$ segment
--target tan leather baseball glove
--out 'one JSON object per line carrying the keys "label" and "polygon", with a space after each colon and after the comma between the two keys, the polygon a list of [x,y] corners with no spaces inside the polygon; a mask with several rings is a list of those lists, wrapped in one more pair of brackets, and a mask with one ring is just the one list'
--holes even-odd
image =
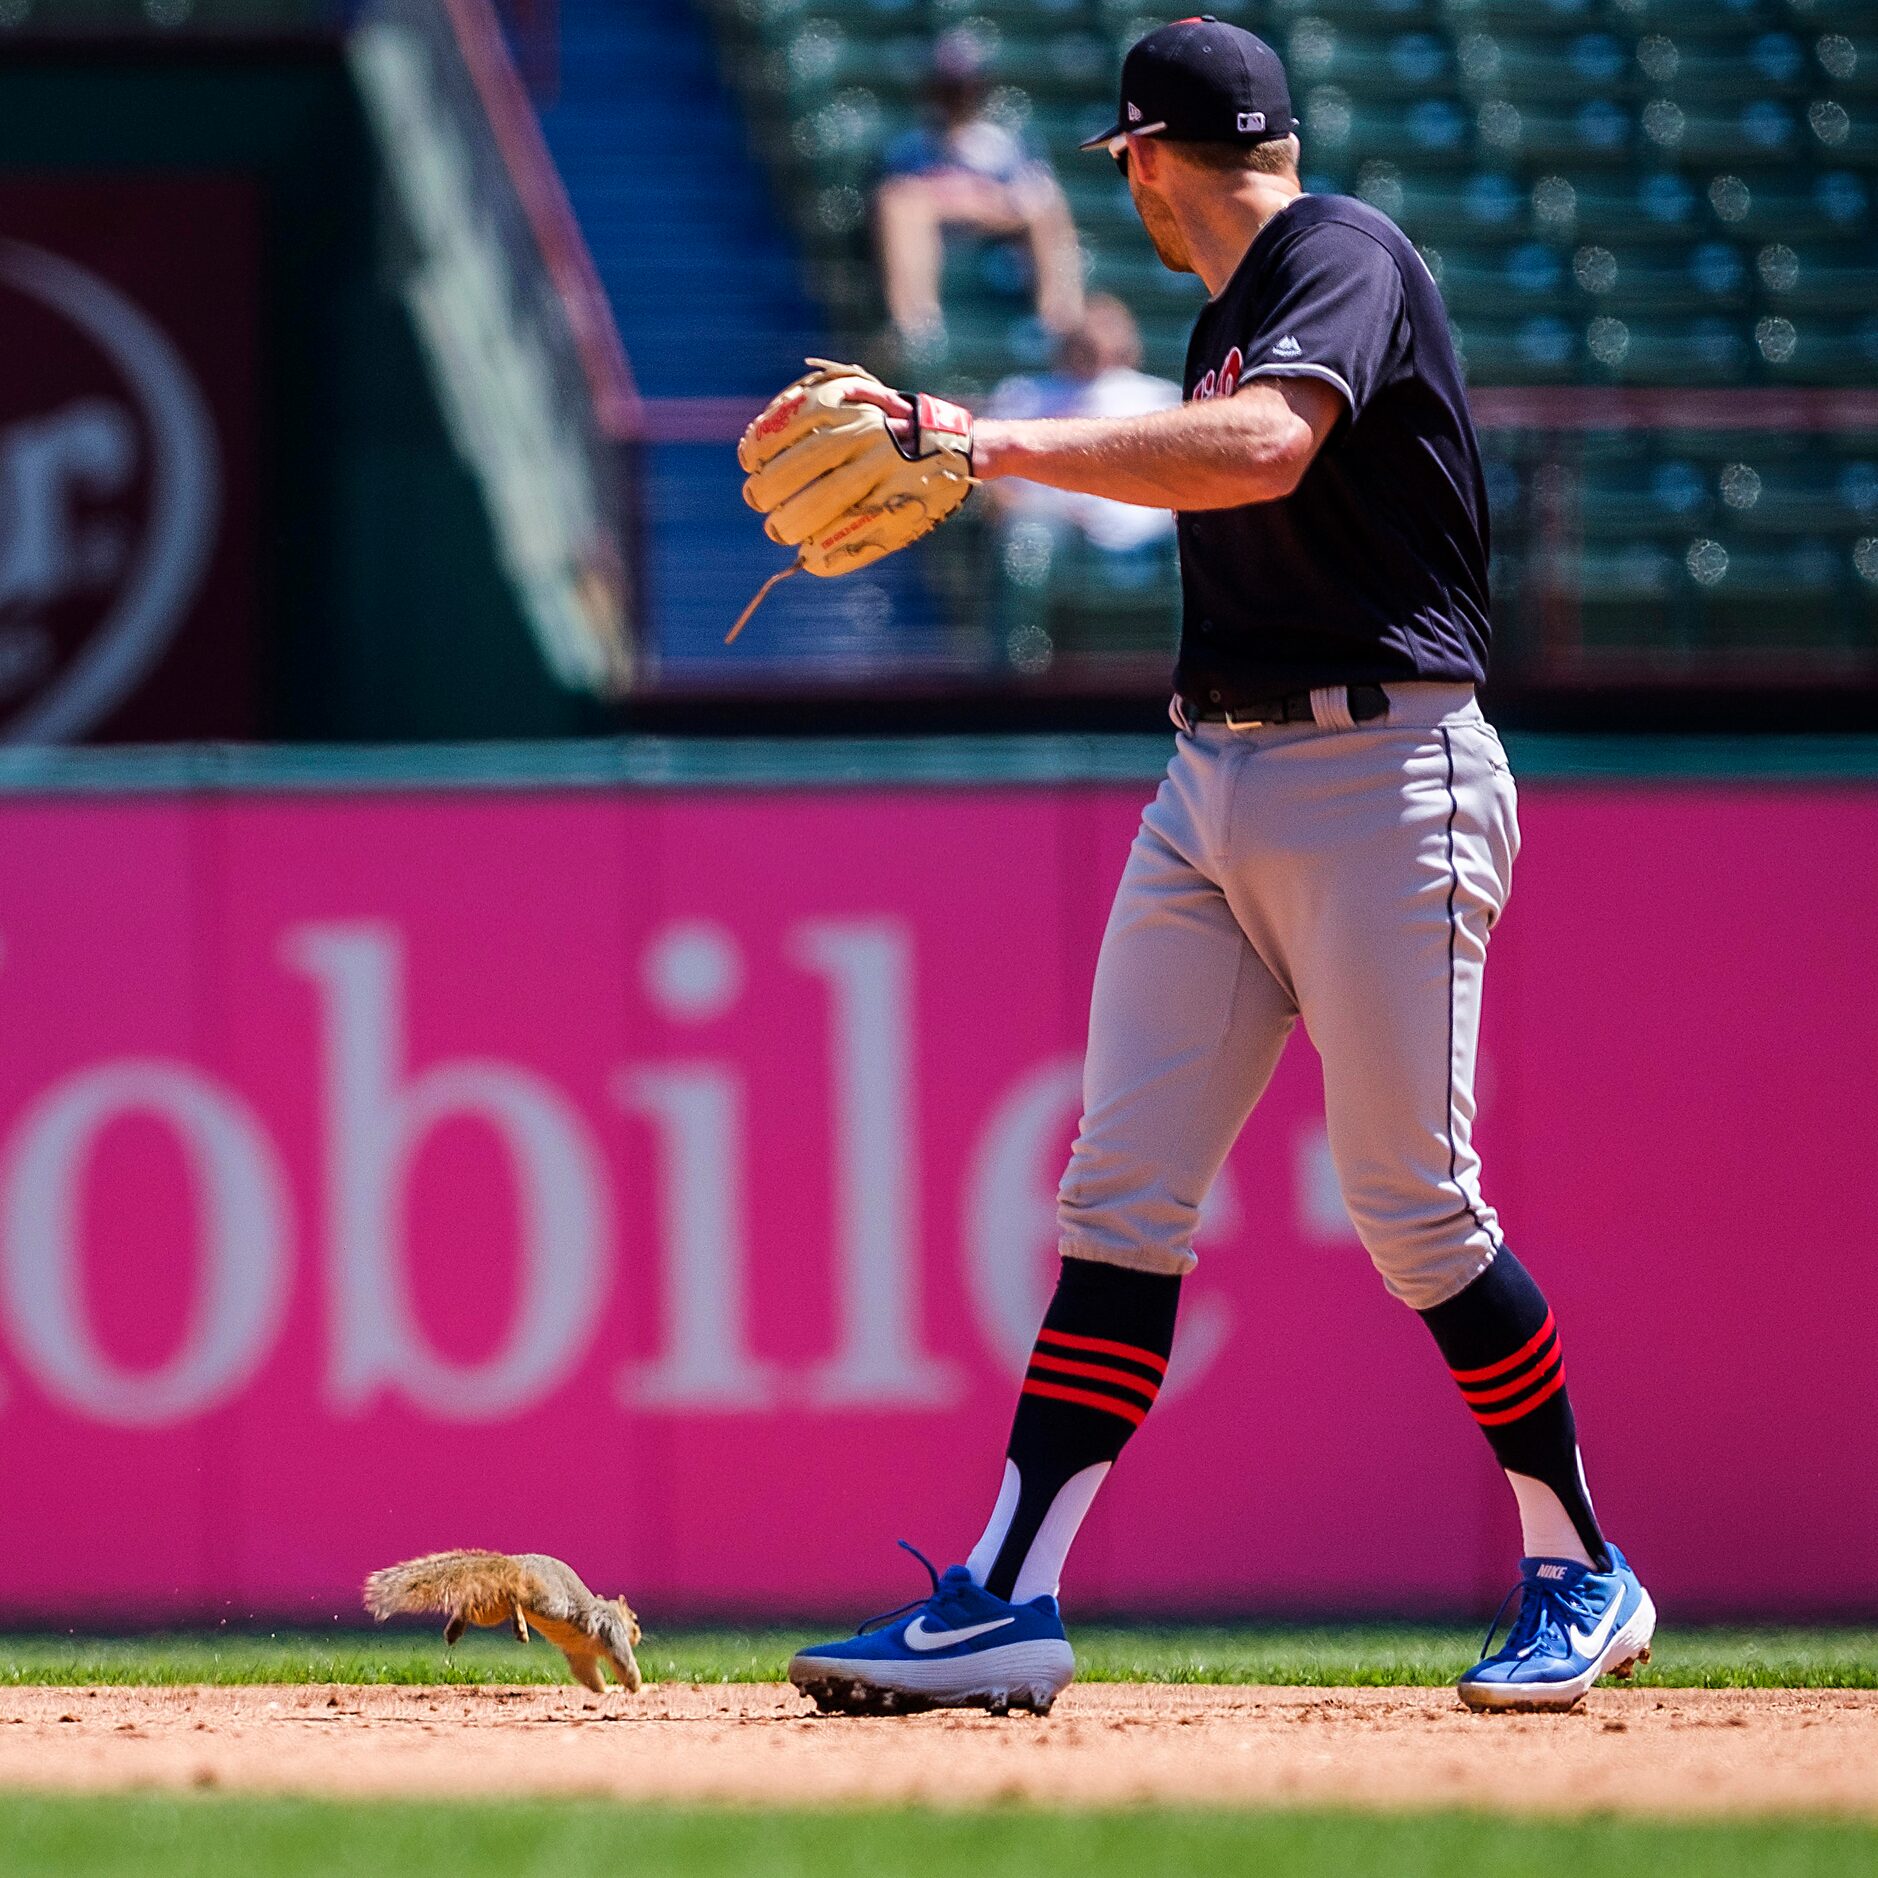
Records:
{"label": "tan leather baseball glove", "polygon": [[770,539],[797,549],[797,566],[824,578],[854,572],[922,537],[960,508],[973,486],[970,464],[972,416],[961,407],[923,393],[905,397],[911,413],[897,425],[878,404],[854,399],[856,391],[892,396],[881,381],[862,367],[811,358],[809,371],[782,391],[746,429],[737,449],[747,503],[763,515]]}

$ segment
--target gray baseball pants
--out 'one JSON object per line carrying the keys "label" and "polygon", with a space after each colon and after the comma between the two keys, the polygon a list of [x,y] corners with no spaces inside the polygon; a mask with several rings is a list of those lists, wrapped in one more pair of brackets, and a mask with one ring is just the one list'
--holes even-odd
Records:
{"label": "gray baseball pants", "polygon": [[1058,1197],[1061,1253],[1157,1272],[1190,1271],[1198,1209],[1300,1017],[1322,1060],[1329,1145],[1351,1220],[1391,1293],[1418,1310],[1446,1301],[1486,1268],[1500,1240],[1471,1142],[1477,1033],[1488,932],[1506,902],[1518,840],[1515,786],[1502,744],[1465,685],[1390,685],[1387,717],[1346,729],[1315,721],[1239,731],[1211,722],[1184,732],[1133,844],[1102,944],[1094,984],[1081,1125]]}

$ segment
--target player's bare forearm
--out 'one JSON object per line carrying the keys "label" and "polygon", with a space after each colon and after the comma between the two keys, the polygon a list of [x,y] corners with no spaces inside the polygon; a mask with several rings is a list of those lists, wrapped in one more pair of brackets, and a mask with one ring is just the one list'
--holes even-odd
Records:
{"label": "player's bare forearm", "polygon": [[1071,491],[1143,506],[1189,511],[1230,508],[1289,496],[1345,406],[1334,387],[1314,379],[1254,382],[1232,396],[1127,418],[979,420],[973,437],[973,471],[984,482],[1015,476]]}

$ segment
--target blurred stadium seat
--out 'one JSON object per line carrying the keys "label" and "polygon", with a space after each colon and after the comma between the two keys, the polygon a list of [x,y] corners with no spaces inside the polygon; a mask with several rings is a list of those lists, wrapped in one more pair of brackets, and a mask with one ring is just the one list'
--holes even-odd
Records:
{"label": "blurred stadium seat", "polygon": [[[1303,131],[1307,187],[1358,193],[1406,228],[1443,284],[1469,378],[1478,387],[1868,388],[1878,383],[1878,255],[1872,213],[1878,174],[1878,0],[1221,0],[1214,10],[1265,35],[1286,54]],[[1107,120],[1121,50],[1163,16],[1127,0],[703,0],[834,324],[861,353],[880,324],[865,191],[883,141],[913,120],[932,35],[968,20],[993,51],[993,110],[1048,150],[1072,198],[1093,283],[1124,296],[1142,320],[1149,369],[1177,376],[1197,289],[1157,268],[1110,167],[1076,155],[1073,144]],[[1500,515],[1500,594],[1523,650],[1560,638],[1524,615],[1531,596],[1584,586],[1584,645],[1625,644],[1646,664],[1653,648],[1677,667],[1762,642],[1789,661],[1813,645],[1834,669],[1860,646],[1870,661],[1878,569],[1871,504],[1845,501],[1878,454],[1870,433],[1809,439],[1803,462],[1767,461],[1759,501],[1731,509],[1713,492],[1716,469],[1647,437],[1622,452],[1528,434],[1489,437],[1513,486],[1543,458],[1576,490],[1571,543],[1540,540],[1519,500]],[[949,389],[971,398],[1009,371],[1035,367],[1043,341],[999,250],[962,247],[948,265]],[[1685,468],[1702,483],[1706,536],[1674,502]],[[1735,463],[1759,462],[1740,437],[1717,431],[1699,449]]]}
{"label": "blurred stadium seat", "polygon": [[[797,247],[777,223],[764,172],[747,154],[737,101],[722,82],[703,22],[695,11],[602,0],[557,0],[552,81],[540,103],[544,132],[609,296],[641,390],[652,399],[742,396],[752,405],[833,343],[828,316],[804,287]],[[750,522],[733,456],[717,437],[658,439],[648,453],[645,571],[663,683],[677,689],[705,669],[713,682],[754,682],[778,660],[808,683],[865,682],[885,664],[899,671],[957,663],[952,632],[936,613],[912,562],[891,564],[832,591],[801,581],[784,586],[753,622],[733,661],[721,658],[724,629],[782,557]],[[798,134],[817,154],[800,175],[824,194],[839,194],[839,177],[863,174],[885,122],[881,112],[830,104],[825,76],[817,76],[793,103]],[[837,36],[814,27],[800,62],[814,75]]]}

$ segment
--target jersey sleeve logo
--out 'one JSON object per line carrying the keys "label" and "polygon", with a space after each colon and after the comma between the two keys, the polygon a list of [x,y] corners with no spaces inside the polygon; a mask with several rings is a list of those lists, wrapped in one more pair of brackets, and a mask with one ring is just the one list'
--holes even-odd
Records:
{"label": "jersey sleeve logo", "polygon": [[1235,346],[1229,351],[1221,365],[1216,370],[1211,368],[1196,382],[1192,395],[1195,402],[1233,395],[1238,388],[1244,367],[1244,359],[1241,350]]}
{"label": "jersey sleeve logo", "polygon": [[1271,350],[1274,355],[1283,359],[1293,359],[1301,355],[1302,347],[1295,337],[1287,334],[1273,344]]}

